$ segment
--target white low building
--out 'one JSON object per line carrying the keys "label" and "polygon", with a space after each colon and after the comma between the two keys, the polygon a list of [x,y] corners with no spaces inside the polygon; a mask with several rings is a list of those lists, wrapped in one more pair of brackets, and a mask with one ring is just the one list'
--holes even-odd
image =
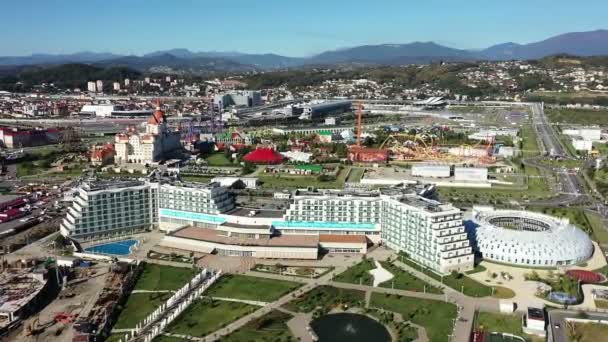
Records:
{"label": "white low building", "polygon": [[225,176],[227,177],[214,177],[210,182],[218,182],[221,186],[228,187],[237,186],[241,184],[248,189],[257,189],[259,185],[259,179],[255,177],[231,177]]}
{"label": "white low building", "polygon": [[602,129],[595,127],[586,127],[584,128],[569,129],[565,129],[561,132],[565,135],[572,136],[578,136],[586,140],[595,141],[600,141],[601,137]]}
{"label": "white low building", "polygon": [[488,169],[479,167],[455,167],[454,172],[454,177],[456,181],[486,182],[487,181],[488,175]]}
{"label": "white low building", "polygon": [[312,153],[297,151],[288,151],[284,152],[280,152],[284,157],[292,161],[306,163],[310,162],[310,161],[312,157]]}
{"label": "white low building", "polygon": [[593,147],[593,141],[585,139],[579,136],[573,136],[572,139],[572,145],[575,150],[579,151],[583,151],[588,153],[592,151]]}
{"label": "white low building", "polygon": [[450,177],[451,173],[451,167],[448,165],[443,165],[421,164],[414,164],[411,169],[412,173],[412,176],[416,177],[433,178],[446,178]]}

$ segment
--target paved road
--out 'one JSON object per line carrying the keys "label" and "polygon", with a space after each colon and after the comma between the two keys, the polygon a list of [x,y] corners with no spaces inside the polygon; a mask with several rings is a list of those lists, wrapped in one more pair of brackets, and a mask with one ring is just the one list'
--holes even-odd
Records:
{"label": "paved road", "polygon": [[[538,168],[545,174],[554,173],[557,178],[553,191],[560,195],[551,199],[530,202],[529,205],[544,206],[569,205],[582,204],[590,200],[585,192],[586,190],[577,176],[576,172],[572,170],[561,170],[539,162],[547,157],[537,156],[523,159],[524,164]],[[544,112],[544,106],[540,103],[535,103],[530,105],[532,112],[533,124],[544,156],[567,158],[568,156],[548,120]]]}
{"label": "paved road", "polygon": [[544,106],[540,103],[533,103],[530,107],[532,111],[532,117],[534,126],[541,141],[545,154],[557,157],[565,157],[566,155],[563,148],[560,143],[544,112]]}

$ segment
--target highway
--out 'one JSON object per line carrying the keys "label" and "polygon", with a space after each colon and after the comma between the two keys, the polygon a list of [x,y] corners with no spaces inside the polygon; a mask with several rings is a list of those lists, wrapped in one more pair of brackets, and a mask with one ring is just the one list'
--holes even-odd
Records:
{"label": "highway", "polygon": [[556,175],[557,181],[553,189],[555,193],[559,193],[561,195],[551,199],[536,201],[529,203],[533,205],[548,206],[582,204],[589,199],[582,184],[577,176],[576,171],[558,168],[539,163],[543,159],[553,157],[568,158],[555,132],[549,122],[544,111],[544,107],[542,103],[531,103],[530,107],[532,111],[532,115],[533,125],[536,131],[539,142],[542,151],[542,155],[524,159],[524,164],[535,167],[547,173],[552,173]]}
{"label": "highway", "polygon": [[566,155],[557,137],[544,112],[544,107],[542,103],[535,103],[530,106],[532,112],[533,124],[541,140],[543,150],[545,155],[556,157],[565,157]]}

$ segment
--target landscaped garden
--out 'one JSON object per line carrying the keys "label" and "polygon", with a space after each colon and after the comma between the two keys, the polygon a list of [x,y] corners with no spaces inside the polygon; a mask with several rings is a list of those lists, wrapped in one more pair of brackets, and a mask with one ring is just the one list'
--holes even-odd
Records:
{"label": "landscaped garden", "polygon": [[567,331],[567,335],[570,341],[584,342],[588,342],[605,341],[608,334],[608,325],[604,324],[590,323],[568,323],[566,327]]}
{"label": "landscaped garden", "polygon": [[403,319],[425,327],[428,336],[431,341],[446,341],[448,335],[452,334],[453,320],[457,315],[457,310],[455,305],[445,302],[387,294],[373,293],[371,298],[370,307],[386,310],[401,314]]}
{"label": "landscaped garden", "polygon": [[316,309],[320,309],[319,313],[325,313],[336,307],[345,308],[350,307],[363,306],[365,299],[365,293],[362,291],[337,288],[329,286],[323,285],[315,288],[310,291],[299,296],[284,305],[288,310],[307,313]]}
{"label": "landscaped garden", "polygon": [[267,273],[284,275],[301,277],[306,278],[317,278],[329,272],[335,268],[333,267],[302,266],[287,266],[280,264],[270,265],[260,264],[256,264],[252,270],[254,271]]}
{"label": "landscaped garden", "polygon": [[146,263],[142,272],[135,286],[134,290],[146,290],[150,291],[167,290],[177,290],[184,286],[189,281],[200,271],[196,268],[175,267],[150,263]]}
{"label": "landscaped garden", "polygon": [[170,333],[201,337],[205,336],[213,332],[226,326],[230,323],[246,315],[255,311],[258,307],[238,302],[233,302],[214,300],[207,298],[203,298],[195,301],[178,317],[167,327],[166,332]]}
{"label": "landscaped garden", "polygon": [[151,293],[131,293],[113,328],[121,329],[126,328],[133,328],[155,310],[170,297],[174,293],[166,292],[161,293],[157,292],[153,292]]}
{"label": "landscaped garden", "polygon": [[170,297],[177,290],[183,287],[198,271],[198,269],[175,267],[150,263],[144,263],[142,271],[134,286],[134,291],[141,290],[152,292],[138,292],[130,294],[116,322],[115,327],[119,329],[126,328],[132,328],[145,318]]}
{"label": "landscaped garden", "polygon": [[294,340],[293,336],[290,331],[286,323],[293,317],[286,313],[276,310],[274,310],[269,313],[261,317],[249,322],[244,326],[222,339],[222,341],[231,342],[243,342],[258,341],[273,342],[290,341]]}
{"label": "landscaped garden", "polygon": [[369,308],[364,310],[366,314],[375,318],[381,323],[388,327],[397,337],[397,341],[415,341],[418,337],[418,329],[410,324],[410,322],[405,321],[397,322],[395,318],[395,314],[393,312],[381,310],[379,309]]}
{"label": "landscaped garden", "polygon": [[374,278],[369,272],[371,270],[376,268],[372,259],[364,259],[355,265],[350,267],[345,271],[335,276],[333,280],[339,282],[358,284],[363,285],[372,286]]}
{"label": "landscaped garden", "polygon": [[380,287],[399,289],[413,291],[440,294],[444,292],[442,290],[429,284],[410,273],[388,262],[380,262],[383,268],[384,268],[394,275],[393,279],[380,284]]}
{"label": "landscaped garden", "polygon": [[490,332],[505,333],[515,335],[523,338],[528,341],[537,341],[535,337],[525,334],[522,329],[522,314],[514,314],[508,315],[495,313],[479,312],[476,318],[475,329]]}
{"label": "landscaped garden", "polygon": [[267,302],[272,302],[293,291],[300,287],[301,283],[242,275],[230,275],[223,276],[212,285],[205,293],[206,296],[213,297],[228,298]]}
{"label": "landscaped garden", "polygon": [[567,275],[561,274],[556,274],[550,271],[546,278],[541,278],[537,272],[533,271],[525,275],[526,280],[541,282],[550,286],[551,290],[549,291],[543,291],[536,295],[540,297],[559,304],[575,304],[580,303],[583,299],[583,295],[580,282],[579,281]]}
{"label": "landscaped garden", "polygon": [[441,282],[445,285],[462,293],[468,296],[477,297],[484,297],[492,295],[492,288],[481,283],[461,273],[453,272],[449,275],[441,276],[424,267],[421,269],[420,265],[408,259],[406,255],[402,259],[403,262],[411,267],[421,271],[427,275]]}

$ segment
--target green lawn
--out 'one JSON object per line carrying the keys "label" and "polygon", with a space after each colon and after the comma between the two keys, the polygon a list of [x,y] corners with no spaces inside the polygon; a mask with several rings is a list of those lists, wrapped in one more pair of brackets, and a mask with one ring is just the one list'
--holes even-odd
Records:
{"label": "green lawn", "polygon": [[577,322],[574,326],[574,331],[571,338],[572,341],[587,342],[606,341],[606,337],[608,336],[608,325],[595,323],[586,323],[582,324]]}
{"label": "green lawn", "polygon": [[540,153],[540,149],[536,137],[536,133],[534,129],[531,125],[526,125],[521,128],[522,147],[524,156],[535,156]]}
{"label": "green lawn", "polygon": [[213,153],[208,156],[207,159],[208,166],[214,166],[218,167],[225,166],[234,166],[234,164],[228,159],[224,153]]}
{"label": "green lawn", "polygon": [[404,320],[408,320],[424,327],[431,342],[447,341],[447,337],[452,331],[452,319],[456,319],[457,311],[456,306],[452,304],[439,301],[429,300],[417,298],[413,298],[387,294],[373,293],[371,298],[370,307],[379,308],[401,314]]}
{"label": "green lawn", "polygon": [[518,314],[507,315],[494,313],[479,312],[477,318],[476,325],[476,329],[492,332],[508,333],[522,337],[525,337],[522,328],[522,316]]}
{"label": "green lawn", "polygon": [[310,312],[319,307],[324,311],[328,311],[339,306],[346,305],[350,307],[357,306],[362,306],[365,300],[365,292],[356,290],[336,288],[329,286],[323,285],[315,288],[308,292],[301,295],[284,305],[289,310],[299,312]]}
{"label": "green lawn", "polygon": [[593,236],[596,241],[601,244],[608,244],[608,230],[605,228],[600,216],[594,213],[585,212],[585,214],[593,232]]}
{"label": "green lawn", "polygon": [[139,290],[176,290],[184,286],[187,282],[191,280],[198,271],[197,269],[176,267],[154,264],[150,263],[146,263],[142,273],[136,284],[134,289]]}
{"label": "green lawn", "polygon": [[129,297],[115,324],[114,328],[120,329],[127,328],[133,328],[145,318],[170,297],[173,293],[132,293]]}
{"label": "green lawn", "polygon": [[[464,290],[464,295],[475,297],[484,297],[492,295],[492,288],[476,281],[468,277],[464,274],[453,273],[442,277],[439,275],[427,269],[423,269],[423,273],[424,273],[437,280],[443,282],[443,284],[460,292]],[[420,266],[407,258],[403,258],[403,262],[416,269],[420,269]]]}
{"label": "green lawn", "polygon": [[220,297],[269,302],[274,301],[298,288],[303,284],[294,282],[256,277],[243,275],[224,275],[209,288],[205,295],[213,297]]}
{"label": "green lawn", "polygon": [[516,293],[512,290],[508,288],[499,286],[495,286],[494,289],[494,293],[493,297],[495,298],[504,299],[509,299],[514,297]]}
{"label": "green lawn", "polygon": [[365,169],[363,168],[352,168],[349,175],[348,174],[347,182],[352,182],[357,183],[360,181],[364,174]]}
{"label": "green lawn", "polygon": [[440,294],[444,292],[442,290],[429,284],[408,272],[396,266],[395,266],[388,262],[380,262],[383,267],[393,274],[394,278],[393,279],[380,284],[380,287],[391,288],[406,290],[413,291],[422,292],[426,290],[427,293],[431,293]]}
{"label": "green lawn", "polygon": [[292,341],[294,338],[286,324],[293,316],[290,315],[277,310],[274,310],[269,313],[248,323],[244,326],[222,339],[222,341],[233,342],[263,341],[268,342]]}
{"label": "green lawn", "polygon": [[259,178],[262,183],[262,188],[271,188],[275,189],[280,188],[304,188],[308,187],[323,188],[342,188],[348,173],[349,167],[345,167],[339,171],[335,180],[324,181],[320,180],[318,176],[314,175],[310,176],[300,175],[288,175],[282,174],[272,175],[260,174]]}
{"label": "green lawn", "polygon": [[364,259],[359,263],[355,265],[350,267],[345,271],[335,276],[333,280],[339,282],[358,284],[372,286],[373,282],[373,276],[368,272],[373,269],[376,268],[372,259]]}
{"label": "green lawn", "polygon": [[478,264],[479,265],[475,265],[474,269],[469,271],[464,272],[469,275],[472,274],[478,273],[486,271],[486,267],[483,266]]}
{"label": "green lawn", "polygon": [[608,125],[608,110],[571,109],[565,108],[554,109],[545,109],[549,121],[557,123],[564,123],[586,125],[599,125],[604,126]]}
{"label": "green lawn", "polygon": [[237,302],[231,302],[215,300],[204,298],[195,301],[178,317],[170,324],[166,331],[170,333],[181,334],[199,337],[202,337],[224,327],[230,323],[246,315],[255,311],[259,307]]}
{"label": "green lawn", "polygon": [[[164,335],[160,335],[153,339],[153,342],[184,342],[185,340],[181,338],[177,337],[168,336]],[[120,334],[120,335],[124,340],[124,335]],[[118,339],[114,341],[114,342],[118,342]]]}

